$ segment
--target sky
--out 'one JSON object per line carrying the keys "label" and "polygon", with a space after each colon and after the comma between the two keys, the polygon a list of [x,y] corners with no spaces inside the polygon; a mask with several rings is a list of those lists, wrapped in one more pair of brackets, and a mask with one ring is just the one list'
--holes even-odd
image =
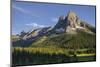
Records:
{"label": "sky", "polygon": [[94,26],[95,26],[95,15],[96,9],[95,11],[95,6],[88,6],[84,5],[86,6],[80,5],[64,4],[57,4],[43,3],[29,2],[25,2],[13,1],[12,4],[12,13],[11,11],[12,15],[12,34],[17,34],[24,30],[24,31],[28,31],[32,29],[44,27],[54,26],[57,23],[59,16],[67,16],[67,14],[70,10],[75,12],[80,19],[85,21]]}

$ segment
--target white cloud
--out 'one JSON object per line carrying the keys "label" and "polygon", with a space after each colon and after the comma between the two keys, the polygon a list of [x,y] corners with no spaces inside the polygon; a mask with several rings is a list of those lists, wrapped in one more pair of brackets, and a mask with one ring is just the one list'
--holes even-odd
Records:
{"label": "white cloud", "polygon": [[12,4],[12,8],[14,8],[16,10],[29,15],[35,17],[39,18],[38,17],[37,14],[32,11],[30,11],[26,9],[21,7],[14,4],[13,6]]}
{"label": "white cloud", "polygon": [[34,28],[41,28],[45,27],[45,25],[41,25],[36,23],[30,23],[26,24],[28,26],[32,26]]}
{"label": "white cloud", "polygon": [[30,13],[30,11],[24,9],[24,8],[14,5],[12,5],[12,9],[13,8],[23,13]]}
{"label": "white cloud", "polygon": [[53,22],[57,22],[58,20],[58,18],[52,18],[51,21]]}

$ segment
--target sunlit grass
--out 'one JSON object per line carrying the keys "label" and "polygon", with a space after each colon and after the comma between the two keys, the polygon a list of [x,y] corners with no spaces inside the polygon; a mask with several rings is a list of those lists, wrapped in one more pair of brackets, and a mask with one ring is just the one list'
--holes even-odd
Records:
{"label": "sunlit grass", "polygon": [[[16,51],[23,52],[24,51],[30,53],[35,53],[33,54],[38,53],[47,54],[51,55],[56,54],[56,55],[61,54],[68,56],[74,56],[72,55],[83,56],[94,56],[95,54],[95,49],[90,50],[88,49],[79,49],[75,50],[73,49],[69,49],[63,48],[55,47],[49,46],[51,47],[24,47],[26,48],[19,47],[12,48],[14,49],[11,51],[16,52]],[[90,51],[90,52],[89,53],[89,51]]]}

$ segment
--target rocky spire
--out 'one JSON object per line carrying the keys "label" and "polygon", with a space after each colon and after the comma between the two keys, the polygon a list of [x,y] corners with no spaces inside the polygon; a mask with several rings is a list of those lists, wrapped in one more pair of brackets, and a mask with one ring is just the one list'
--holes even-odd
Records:
{"label": "rocky spire", "polygon": [[65,33],[63,32],[70,33],[74,33],[78,31],[76,30],[83,30],[87,31],[89,29],[86,28],[86,24],[81,21],[83,20],[80,20],[76,13],[73,11],[69,11],[67,15],[68,16],[63,17],[65,16],[60,16],[57,24],[54,26],[53,30],[55,30],[58,34],[58,32],[62,33],[61,32]]}
{"label": "rocky spire", "polygon": [[77,20],[76,16],[77,17],[75,12],[71,11],[70,10],[67,16],[67,22],[70,27],[75,28],[76,28],[76,18]]}

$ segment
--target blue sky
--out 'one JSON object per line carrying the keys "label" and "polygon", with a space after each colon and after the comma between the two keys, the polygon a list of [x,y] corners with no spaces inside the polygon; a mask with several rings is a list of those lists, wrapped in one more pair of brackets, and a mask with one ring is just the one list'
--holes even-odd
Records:
{"label": "blue sky", "polygon": [[59,16],[67,16],[67,14],[69,11],[70,10],[76,12],[76,13],[80,19],[85,21],[94,26],[95,26],[95,6],[87,6],[75,5],[71,5],[65,4],[67,5],[61,4],[50,4],[42,3],[26,2],[12,2],[12,34],[16,34],[22,32],[20,31],[25,30],[27,31],[33,28],[44,27],[53,26],[57,23]]}

